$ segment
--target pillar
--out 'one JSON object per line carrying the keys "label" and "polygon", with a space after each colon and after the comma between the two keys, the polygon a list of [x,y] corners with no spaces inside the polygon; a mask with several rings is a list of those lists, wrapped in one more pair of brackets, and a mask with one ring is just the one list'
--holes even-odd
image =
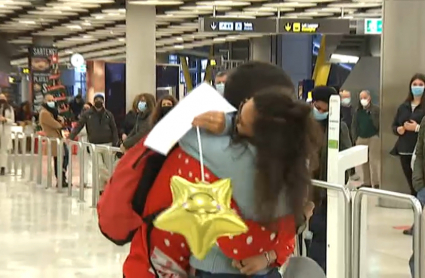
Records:
{"label": "pillar", "polygon": [[313,70],[312,69],[312,59],[313,37],[312,35],[296,34],[286,34],[281,36],[281,57],[282,61],[281,63],[282,67],[290,76],[292,81],[297,88],[298,82],[305,79],[311,79]]}
{"label": "pillar", "polygon": [[[393,148],[397,138],[392,132],[391,125],[399,105],[405,100],[408,93],[408,87],[411,76],[418,72],[425,73],[425,54],[423,50],[425,47],[425,17],[423,17],[423,12],[425,8],[425,1],[411,0],[383,0],[383,32],[381,40],[381,90],[380,94],[381,102],[380,134],[381,144],[381,187],[386,190],[407,193],[409,192],[407,183],[402,171],[399,159],[390,155],[389,152]],[[397,206],[399,205],[382,199],[381,205]]]}
{"label": "pillar", "polygon": [[156,47],[155,43],[156,15],[156,6],[134,5],[127,3],[126,26],[126,108],[127,112],[131,108],[132,102],[135,96],[141,93],[148,93],[156,96]]}
{"label": "pillar", "polygon": [[252,38],[250,41],[250,60],[260,61],[265,62],[271,62],[272,56],[271,37],[269,36],[262,36],[264,37]]}

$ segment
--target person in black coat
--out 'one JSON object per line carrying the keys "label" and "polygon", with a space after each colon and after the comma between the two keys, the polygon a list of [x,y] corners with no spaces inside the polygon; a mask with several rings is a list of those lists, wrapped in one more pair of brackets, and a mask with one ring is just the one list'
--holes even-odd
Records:
{"label": "person in black coat", "polygon": [[151,112],[155,106],[155,100],[153,96],[149,94],[139,94],[134,98],[131,110],[126,114],[124,122],[120,131],[121,136],[121,140],[124,142],[131,133],[136,125],[148,125],[148,118]]}
{"label": "person in black coat", "polygon": [[425,75],[417,73],[411,79],[409,85],[409,92],[405,101],[399,106],[393,122],[392,127],[394,134],[398,136],[397,140],[394,147],[390,153],[395,156],[399,156],[402,169],[407,181],[411,194],[416,196],[416,192],[413,187],[412,182],[412,174],[411,163],[413,152],[415,148],[420,127],[419,123],[420,123],[425,115],[424,97],[425,79]]}

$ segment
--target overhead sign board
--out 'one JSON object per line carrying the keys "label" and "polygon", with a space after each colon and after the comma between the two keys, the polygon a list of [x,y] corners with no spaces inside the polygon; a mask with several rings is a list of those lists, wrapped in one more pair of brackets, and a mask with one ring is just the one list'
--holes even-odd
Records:
{"label": "overhead sign board", "polygon": [[309,20],[295,19],[280,19],[279,24],[279,33],[294,33],[311,34],[315,33],[330,34],[350,34],[350,21],[345,19],[314,19]]}
{"label": "overhead sign board", "polygon": [[243,32],[252,33],[276,33],[276,20],[272,19],[252,19],[230,18],[222,18],[206,17],[200,19],[200,32],[232,32],[245,33]]}
{"label": "overhead sign board", "polygon": [[293,33],[312,34],[316,33],[331,34],[350,34],[350,21],[346,19],[327,19],[307,20],[267,18],[248,19],[234,18],[229,18],[205,17],[200,19],[200,32],[225,32],[248,33],[265,33],[269,34],[274,33]]}
{"label": "overhead sign board", "polygon": [[364,24],[364,34],[382,34],[382,18],[373,18],[369,19],[365,19]]}

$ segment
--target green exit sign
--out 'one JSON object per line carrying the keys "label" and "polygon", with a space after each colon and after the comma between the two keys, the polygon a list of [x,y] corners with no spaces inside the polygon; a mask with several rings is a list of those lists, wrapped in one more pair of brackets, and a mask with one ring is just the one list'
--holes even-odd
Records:
{"label": "green exit sign", "polygon": [[379,19],[375,18],[373,19],[365,19],[364,34],[382,34],[382,20],[380,17]]}

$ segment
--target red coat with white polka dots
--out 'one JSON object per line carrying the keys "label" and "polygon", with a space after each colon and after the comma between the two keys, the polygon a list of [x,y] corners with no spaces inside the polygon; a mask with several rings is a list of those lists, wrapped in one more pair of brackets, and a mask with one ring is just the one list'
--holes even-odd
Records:
{"label": "red coat with white polka dots", "polygon": [[[287,216],[278,223],[279,229],[277,234],[269,231],[254,221],[244,220],[250,230],[245,234],[229,238],[225,237],[219,239],[218,244],[225,255],[233,259],[240,260],[261,254],[266,251],[274,250],[278,254],[277,265],[282,265],[293,252],[295,236],[295,224],[293,216]],[[172,176],[178,175],[190,181],[195,182],[200,180],[200,162],[189,156],[179,147],[169,154],[150,191],[145,206],[143,215],[147,216],[171,205],[172,197],[169,183]],[[151,260],[160,277],[186,277],[189,270],[189,259],[190,253],[185,240],[181,235],[170,233],[154,228],[150,236]],[[146,235],[146,225],[144,224],[136,233],[132,241],[129,255],[124,264],[124,274],[126,278],[141,278],[154,277],[148,258]],[[209,183],[218,180],[206,167],[204,176]],[[232,208],[238,211],[236,204],[232,200]]]}

